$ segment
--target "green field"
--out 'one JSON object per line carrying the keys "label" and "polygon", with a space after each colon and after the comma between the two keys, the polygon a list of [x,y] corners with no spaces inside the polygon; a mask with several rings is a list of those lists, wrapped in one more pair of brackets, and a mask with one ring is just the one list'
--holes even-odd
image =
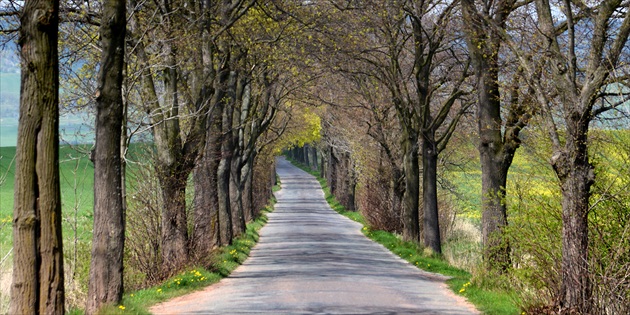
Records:
{"label": "green field", "polygon": [[[81,147],[74,148],[69,146],[61,146],[60,151],[60,175],[64,232],[64,238],[77,236],[82,239],[88,238],[91,234],[93,197],[93,167],[85,153],[80,152]],[[14,165],[15,147],[0,147],[0,173],[2,177],[0,184],[0,217],[4,223],[10,223],[13,211]],[[5,247],[12,242],[11,224],[3,224],[0,233],[0,241]],[[6,252],[9,248],[1,248],[2,253]]]}

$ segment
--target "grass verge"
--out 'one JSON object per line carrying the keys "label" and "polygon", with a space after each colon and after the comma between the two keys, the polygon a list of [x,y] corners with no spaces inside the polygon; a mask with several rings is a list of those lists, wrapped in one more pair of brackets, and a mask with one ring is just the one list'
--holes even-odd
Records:
{"label": "grass verge", "polygon": [[[149,309],[152,305],[199,290],[217,282],[228,275],[247,259],[252,247],[258,242],[260,229],[265,225],[268,219],[266,215],[272,211],[276,201],[273,197],[269,205],[264,208],[257,219],[247,224],[246,231],[243,235],[233,240],[233,244],[218,249],[214,257],[210,268],[192,268],[176,276],[169,279],[157,286],[125,294],[121,304],[108,306],[101,309],[100,314],[115,315],[137,314],[141,315],[150,314]],[[73,310],[69,314],[82,314],[82,310]],[[272,191],[278,191],[280,186],[275,186]]]}
{"label": "grass verge", "polygon": [[457,294],[466,297],[468,301],[475,305],[477,309],[484,314],[493,315],[506,315],[521,314],[519,308],[516,294],[505,289],[493,289],[477,285],[470,273],[466,271],[452,266],[438,255],[426,254],[423,248],[412,242],[402,241],[397,235],[384,231],[371,229],[360,212],[346,210],[332,195],[325,179],[321,177],[319,172],[312,170],[308,167],[290,158],[286,158],[293,164],[308,173],[316,177],[322,187],[327,201],[333,210],[363,225],[362,231],[364,235],[388,249],[393,253],[419,268],[426,271],[442,274],[452,278],[446,281],[449,288]]}

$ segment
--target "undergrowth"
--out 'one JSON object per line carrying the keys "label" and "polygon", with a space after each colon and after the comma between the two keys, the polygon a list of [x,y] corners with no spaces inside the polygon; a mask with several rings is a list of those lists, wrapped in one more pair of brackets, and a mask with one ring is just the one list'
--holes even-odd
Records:
{"label": "undergrowth", "polygon": [[[125,294],[120,304],[107,306],[100,310],[100,314],[115,315],[137,314],[141,315],[150,314],[149,309],[152,305],[199,290],[217,282],[226,277],[235,269],[246,260],[253,246],[258,242],[260,229],[264,226],[268,219],[267,214],[271,212],[276,198],[272,198],[271,204],[264,208],[257,219],[247,224],[245,233],[234,240],[231,245],[219,248],[213,255],[211,266],[207,269],[199,267],[190,269],[165,281],[159,285],[145,289]],[[69,314],[82,314],[82,310],[73,310]],[[279,188],[274,188],[275,192]]]}
{"label": "undergrowth", "polygon": [[494,315],[522,314],[518,307],[517,295],[506,287],[497,288],[486,285],[487,279],[478,279],[474,277],[467,271],[452,266],[440,256],[424,251],[424,248],[415,243],[403,241],[399,236],[382,230],[374,230],[369,227],[360,212],[346,210],[332,195],[325,179],[321,177],[320,173],[292,159],[286,158],[293,164],[316,178],[322,187],[327,201],[332,209],[344,216],[363,225],[362,233],[372,240],[380,244],[409,263],[423,270],[440,274],[450,277],[446,282],[449,288],[457,294],[466,297],[468,301],[475,305],[483,314]]}

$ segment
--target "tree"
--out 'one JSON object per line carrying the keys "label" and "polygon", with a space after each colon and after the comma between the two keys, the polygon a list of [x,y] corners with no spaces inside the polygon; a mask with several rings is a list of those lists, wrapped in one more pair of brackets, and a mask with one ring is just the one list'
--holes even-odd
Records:
{"label": "tree", "polygon": [[[470,105],[461,105],[459,110],[451,118],[449,115],[454,105],[465,93],[462,86],[468,74],[468,63],[457,45],[447,44],[447,42],[457,42],[455,38],[449,38],[449,21],[454,16],[455,2],[451,3],[447,6],[436,11],[432,2],[422,4],[414,3],[407,11],[412,22],[412,28],[414,48],[414,75],[416,91],[419,104],[417,113],[419,121],[422,151],[422,171],[423,175],[422,184],[423,196],[424,245],[437,253],[441,253],[441,244],[438,206],[437,179],[438,156],[445,148],[452,135],[459,120]],[[444,91],[443,87],[447,82],[449,90]],[[439,127],[446,128],[439,134]],[[439,94],[446,95],[439,98]]]}
{"label": "tree", "polygon": [[509,15],[523,3],[517,4],[516,0],[485,1],[462,0],[461,5],[468,50],[471,57],[476,80],[477,102],[477,122],[479,137],[478,147],[482,172],[482,240],[484,261],[488,269],[505,270],[510,266],[509,244],[503,237],[503,230],[507,224],[507,207],[505,199],[508,172],[513,160],[514,154],[520,145],[519,132],[527,125],[531,112],[520,102],[511,103],[507,115],[502,114],[502,109],[507,106],[502,104],[501,89],[499,77],[501,70],[500,64],[502,39],[500,30],[505,30]]}
{"label": "tree", "polygon": [[61,221],[61,204],[58,151],[59,153],[59,91],[58,43],[59,1],[41,1],[27,0],[24,4],[20,19],[19,42],[22,66],[21,71],[20,114],[16,157],[13,231],[14,257],[9,314],[64,314],[64,278]]}
{"label": "tree", "polygon": [[121,138],[124,118],[122,90],[126,27],[126,0],[108,0],[103,3],[102,20],[100,32],[102,52],[98,81],[98,90],[96,100],[96,141],[93,155],[94,169],[94,221],[92,247],[92,254],[86,313],[95,314],[104,303],[118,303],[122,299],[123,287],[123,261],[125,230],[123,187]]}
{"label": "tree", "polygon": [[[524,49],[516,45],[515,40],[506,33],[502,33],[525,70],[529,84],[535,91],[536,99],[542,108],[545,128],[549,134],[553,151],[550,162],[559,181],[562,195],[562,263],[561,285],[558,302],[562,312],[586,314],[590,313],[592,302],[588,260],[588,218],[590,207],[591,188],[596,179],[594,168],[589,159],[589,136],[590,123],[601,114],[621,105],[629,99],[620,92],[620,83],[627,83],[627,76],[616,76],[627,66],[621,58],[630,34],[630,12],[627,1],[611,0],[591,3],[564,1],[560,10],[547,0],[536,0],[535,5],[537,38],[536,45],[531,49]],[[530,57],[530,53],[542,53],[545,57],[543,61]]]}
{"label": "tree", "polygon": [[[337,63],[333,67],[348,77],[355,77],[349,82],[363,84],[373,80],[386,89],[390,99],[390,106],[395,109],[401,132],[402,172],[404,176],[403,215],[403,239],[420,243],[420,160],[422,156],[422,187],[424,244],[437,253],[441,252],[437,199],[437,167],[438,155],[445,147],[455,129],[456,125],[468,106],[460,106],[459,110],[454,110],[454,106],[464,93],[463,88],[468,69],[466,57],[450,29],[456,2],[442,6],[432,1],[421,2],[405,1],[394,4],[386,1],[374,1],[360,7],[361,17],[351,26],[345,25],[339,37],[349,42],[336,50]],[[383,138],[374,133],[378,142],[383,143]],[[351,14],[355,14],[360,9],[354,7]],[[337,47],[339,43],[334,41],[330,46]],[[387,145],[383,147],[386,152],[390,151]],[[342,19],[341,24],[350,23]],[[378,112],[373,118],[378,119]],[[391,172],[396,177],[398,172]]]}
{"label": "tree", "polygon": [[[175,9],[176,3],[167,0],[155,3],[157,15],[148,12],[149,5],[142,7],[144,10],[133,11],[129,29],[133,39],[135,60],[141,68],[139,91],[141,102],[149,116],[155,147],[155,166],[163,197],[161,245],[163,275],[167,275],[183,267],[189,259],[188,225],[185,194],[188,178],[203,147],[207,115],[203,115],[208,109],[208,103],[203,99],[196,101],[182,92],[182,86],[187,84],[184,73],[185,66],[197,60],[193,58],[187,59],[180,56],[193,55],[195,48],[186,41],[194,36],[185,28],[189,27],[184,20],[184,11]],[[145,36],[144,31],[149,32],[153,36]],[[138,8],[135,2],[131,1],[132,6]],[[205,96],[198,93],[199,98]],[[158,45],[161,49],[155,50]]]}

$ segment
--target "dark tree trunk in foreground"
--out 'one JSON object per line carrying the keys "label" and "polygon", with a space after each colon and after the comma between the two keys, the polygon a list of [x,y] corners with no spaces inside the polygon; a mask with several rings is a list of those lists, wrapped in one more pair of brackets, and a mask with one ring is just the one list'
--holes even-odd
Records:
{"label": "dark tree trunk in foreground", "polygon": [[19,33],[19,41],[22,67],[21,72],[20,113],[16,156],[13,227],[13,277],[11,286],[9,314],[64,314],[64,279],[61,220],[61,200],[60,196],[58,115],[59,97],[58,93],[59,83],[58,50],[57,52],[59,1],[35,1],[27,0],[21,13],[21,25]]}
{"label": "dark tree trunk in foreground", "polygon": [[101,65],[98,81],[96,129],[96,143],[93,157],[94,167],[94,225],[88,294],[86,314],[95,314],[102,305],[108,303],[115,304],[121,302],[123,290],[123,255],[125,232],[122,187],[122,178],[121,139],[123,116],[123,106],[122,91],[126,21],[126,0],[106,0],[103,4],[103,21],[109,21],[101,25],[100,33],[102,50]]}

